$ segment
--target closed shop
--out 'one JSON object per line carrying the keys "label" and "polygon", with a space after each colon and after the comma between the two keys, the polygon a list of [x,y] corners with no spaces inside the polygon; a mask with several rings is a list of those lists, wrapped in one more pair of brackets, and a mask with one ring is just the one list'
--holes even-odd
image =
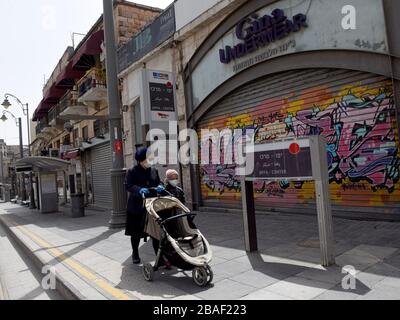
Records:
{"label": "closed shop", "polygon": [[[398,134],[392,80],[385,77],[359,71],[319,68],[283,72],[258,79],[241,87],[222,99],[207,112],[197,124],[197,129],[254,129],[256,133],[256,143],[264,143],[280,139],[302,137],[310,135],[324,135],[328,143],[328,155],[332,203],[339,211],[392,213],[398,211],[398,204],[400,200]],[[259,182],[255,184],[256,202],[259,210],[275,210],[301,212],[315,207],[315,192],[313,183],[280,181],[280,182]],[[235,175],[235,165],[209,165],[200,167],[201,195],[202,206],[239,207],[241,197],[240,188],[240,178]]]}
{"label": "closed shop", "polygon": [[110,172],[112,164],[110,145],[108,142],[99,146],[93,147],[90,152],[92,170],[91,170],[93,193],[93,197],[94,205],[99,207],[110,208],[112,207],[112,195],[111,176]]}
{"label": "closed shop", "polygon": [[[390,31],[396,20],[391,1],[355,0],[351,3],[357,10],[357,15],[364,18],[366,23],[357,23],[357,30],[343,31],[342,4],[338,1],[306,1],[295,3],[289,0],[263,1],[249,0],[222,21],[205,39],[190,60],[185,70],[185,86],[188,126],[197,130],[200,137],[204,128],[224,135],[217,140],[211,131],[200,142],[201,164],[193,164],[190,169],[191,181],[189,190],[194,208],[202,206],[241,210],[241,179],[237,174],[237,158],[225,152],[225,132],[232,133],[234,152],[238,152],[236,146],[247,129],[254,130],[256,144],[295,139],[319,134],[326,138],[330,191],[334,214],[349,217],[400,220],[400,159],[398,129],[400,97],[400,61],[391,50],[398,50],[398,39]],[[316,214],[315,188],[311,181],[286,181],[257,181],[253,187],[258,211]],[[204,164],[203,159],[211,156],[217,159],[213,164]]]}

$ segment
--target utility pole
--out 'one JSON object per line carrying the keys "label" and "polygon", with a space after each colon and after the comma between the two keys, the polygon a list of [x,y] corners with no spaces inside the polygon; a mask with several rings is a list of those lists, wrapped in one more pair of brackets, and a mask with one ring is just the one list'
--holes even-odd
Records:
{"label": "utility pole", "polygon": [[[24,157],[23,144],[23,136],[22,119],[20,118],[18,118],[19,128],[19,132],[20,150],[20,159],[23,159]],[[25,180],[25,175],[22,171],[21,178],[22,178],[21,182],[22,200],[22,201],[26,201],[27,197],[26,191]]]}
{"label": "utility pole", "polygon": [[124,157],[122,133],[122,125],[121,104],[119,91],[117,65],[117,61],[114,24],[113,8],[114,8],[113,0],[103,0],[103,7],[104,13],[103,15],[106,51],[106,63],[107,79],[108,99],[110,122],[110,140],[112,156],[111,182],[112,184],[112,208],[110,224],[110,228],[123,228],[126,224],[126,210],[127,194],[124,183],[126,172],[124,168]]}

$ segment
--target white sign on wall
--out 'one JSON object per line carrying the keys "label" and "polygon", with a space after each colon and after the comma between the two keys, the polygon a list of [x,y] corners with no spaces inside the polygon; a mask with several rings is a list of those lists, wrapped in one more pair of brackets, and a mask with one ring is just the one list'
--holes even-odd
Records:
{"label": "white sign on wall", "polygon": [[143,103],[141,104],[142,110],[142,120],[143,124],[149,124],[151,129],[157,129],[168,130],[170,121],[177,121],[176,92],[175,77],[173,73],[168,72],[144,69],[142,75],[143,79],[142,84],[142,99]]}
{"label": "white sign on wall", "polygon": [[[244,16],[242,21],[221,38],[205,56],[192,72],[193,104],[194,108],[198,107],[207,96],[222,84],[240,72],[259,63],[281,56],[301,52],[323,50],[342,50],[365,51],[387,54],[388,50],[383,7],[381,1],[371,0],[352,0],[351,4],[355,9],[356,14],[357,28],[343,29],[343,7],[349,4],[347,0],[321,0],[317,1],[307,0],[283,0],[269,5],[248,17]],[[270,23],[268,16],[273,19],[274,28],[272,33],[263,31],[258,34],[252,29],[255,22],[261,29]],[[287,21],[290,30],[283,34],[279,32],[279,18]],[[279,17],[279,11],[284,12],[284,18]]]}

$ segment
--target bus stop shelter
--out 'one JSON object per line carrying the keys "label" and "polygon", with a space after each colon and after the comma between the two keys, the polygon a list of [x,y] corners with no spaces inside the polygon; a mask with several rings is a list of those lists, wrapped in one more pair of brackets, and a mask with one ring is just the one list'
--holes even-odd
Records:
{"label": "bus stop shelter", "polygon": [[42,157],[27,157],[16,162],[16,172],[33,172],[36,177],[36,199],[40,207],[40,213],[53,213],[58,212],[59,208],[58,197],[57,176],[57,172],[66,170],[70,167],[70,162],[56,158]]}

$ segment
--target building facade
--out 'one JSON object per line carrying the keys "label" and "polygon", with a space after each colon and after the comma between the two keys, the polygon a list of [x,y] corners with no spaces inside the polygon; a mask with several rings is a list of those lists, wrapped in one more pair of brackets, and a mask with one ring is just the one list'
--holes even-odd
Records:
{"label": "building facade", "polygon": [[[253,129],[256,133],[256,144],[311,135],[322,135],[327,139],[331,196],[336,214],[355,217],[375,217],[379,219],[399,219],[400,183],[400,159],[398,129],[400,44],[394,33],[400,28],[394,13],[400,4],[394,1],[353,1],[349,13],[343,14],[344,3],[340,1],[261,1],[249,0],[228,14],[210,31],[210,24],[194,33],[203,36],[203,41],[193,54],[188,54],[184,59],[185,106],[187,125],[200,133],[202,129]],[[188,190],[192,190],[193,207],[240,208],[241,194],[240,178],[235,173],[235,165],[225,164],[222,153],[220,165],[191,165],[191,181]],[[255,184],[256,205],[260,211],[311,212],[315,209],[315,189],[311,182],[260,182]],[[209,149],[208,140],[200,146],[200,153]],[[218,142],[213,148],[220,149]],[[187,39],[181,44],[184,49]]]}
{"label": "building facade", "polygon": [[[82,41],[76,48],[68,47],[43,90],[43,99],[36,110],[33,119],[36,123],[33,147],[34,155],[54,157],[59,157],[72,163],[67,173],[60,172],[58,178],[58,186],[60,197],[67,202],[71,194],[84,194],[86,204],[107,208],[111,208],[111,185],[110,181],[111,157],[108,111],[106,75],[105,67],[103,22],[101,17]],[[115,26],[117,47],[121,46],[157,16],[161,10],[124,1],[115,1],[114,6]]]}

